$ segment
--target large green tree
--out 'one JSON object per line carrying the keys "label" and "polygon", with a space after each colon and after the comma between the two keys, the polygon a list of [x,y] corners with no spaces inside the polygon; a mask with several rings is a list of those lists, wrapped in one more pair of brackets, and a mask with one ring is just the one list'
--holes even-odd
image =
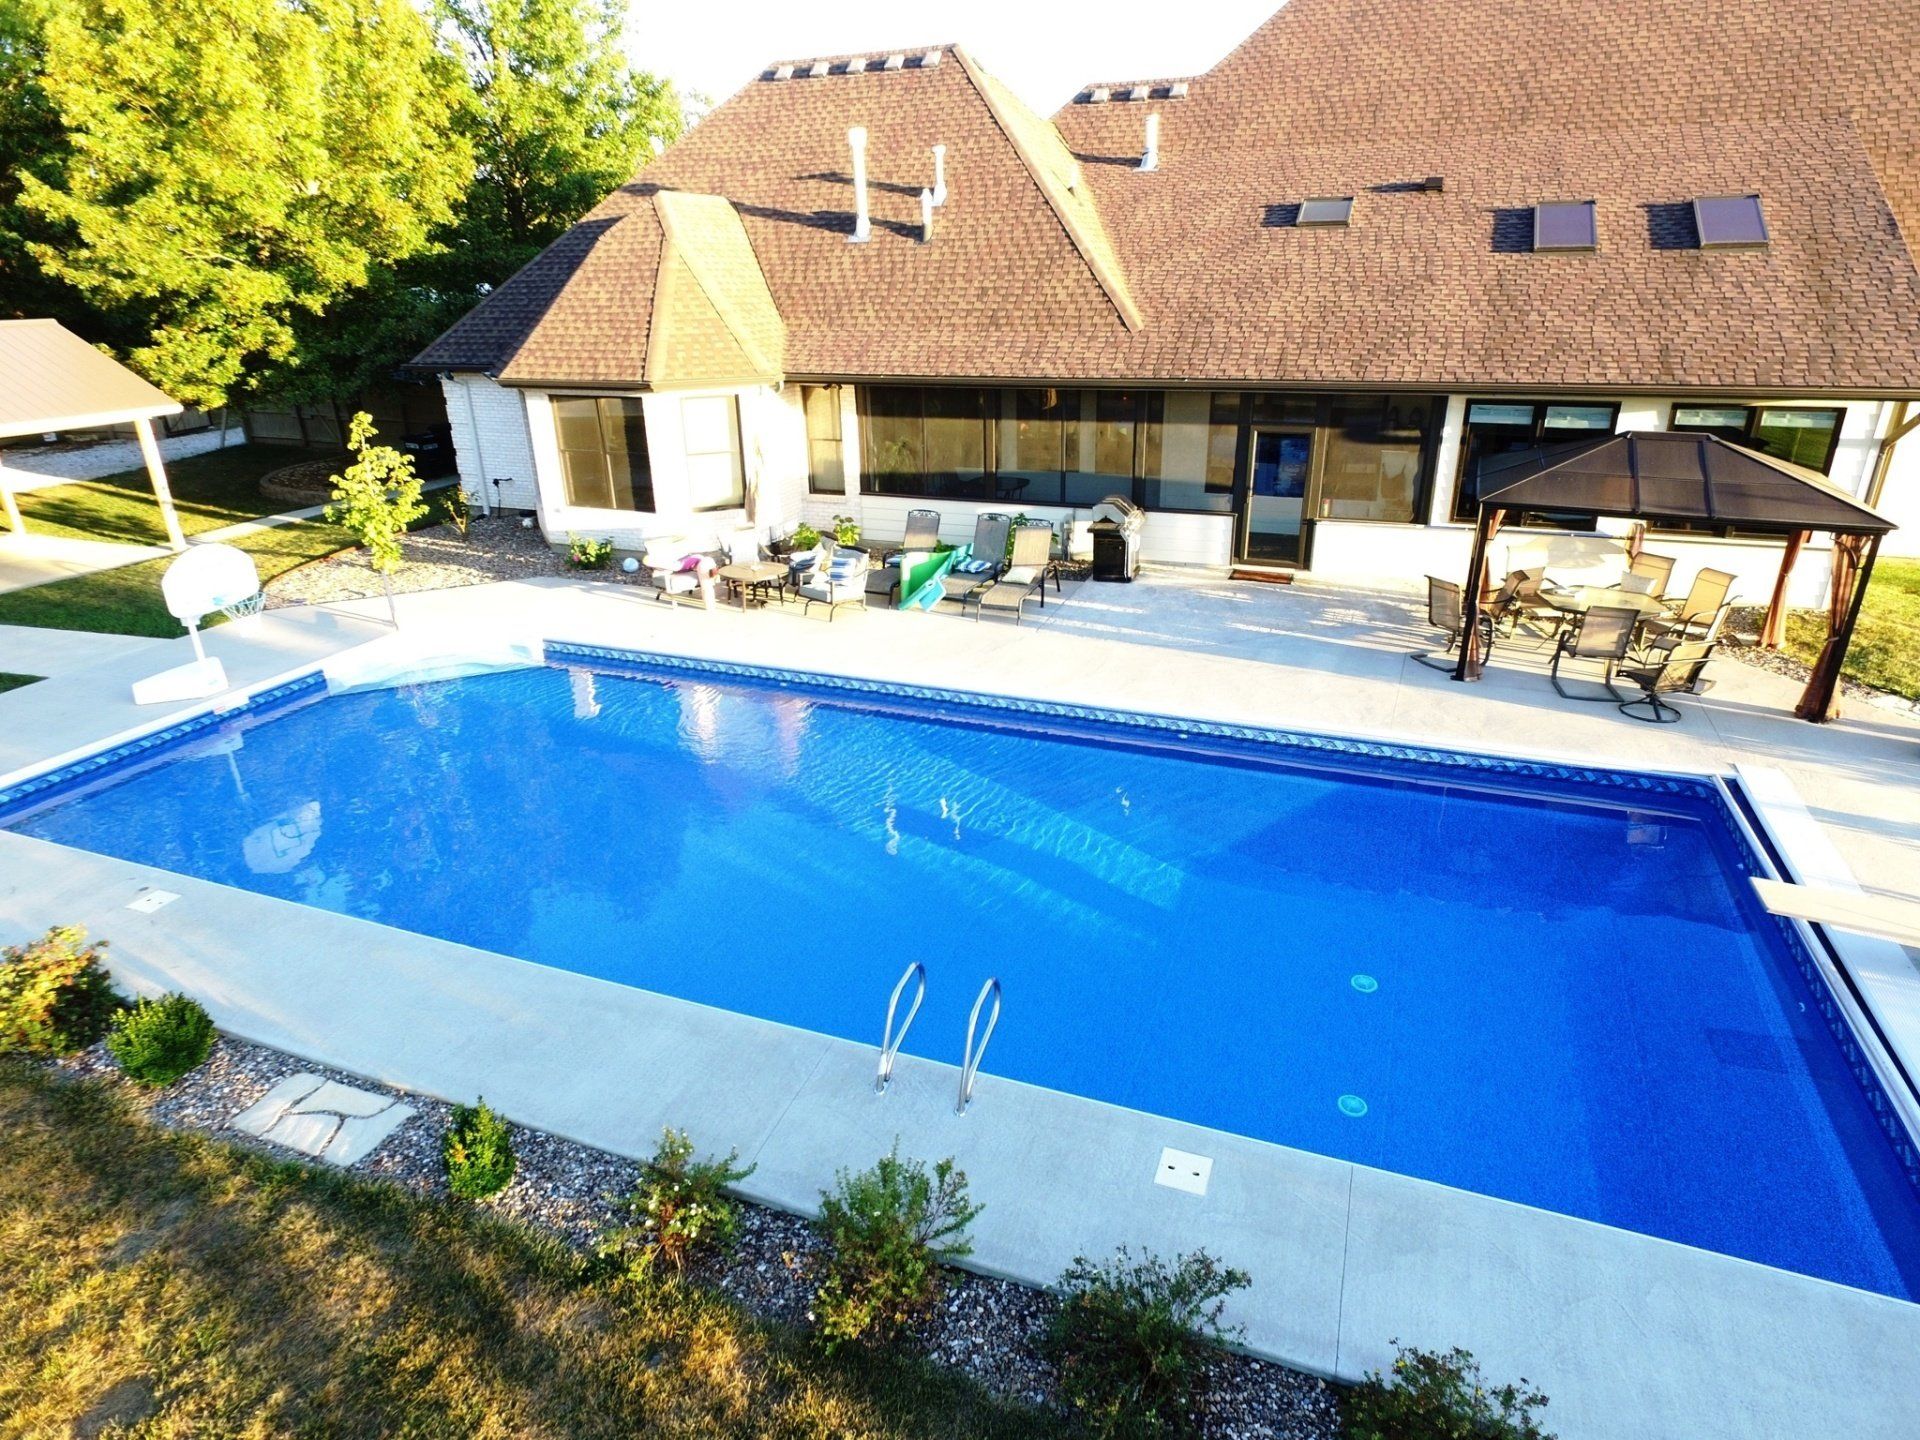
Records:
{"label": "large green tree", "polygon": [[432,245],[435,232],[453,219],[474,173],[471,146],[455,121],[464,97],[460,79],[410,0],[63,0],[47,9],[39,29],[37,89],[65,132],[19,179],[18,207],[58,238],[27,240],[26,249],[45,276],[70,286],[103,312],[143,314],[145,337],[128,358],[149,377],[184,401],[219,405],[237,385],[269,385],[274,371],[293,362],[298,318],[316,315]]}
{"label": "large green tree", "polygon": [[550,243],[609,191],[632,176],[649,152],[651,140],[673,140],[684,127],[681,101],[670,82],[631,67],[623,50],[624,0],[432,0],[432,18],[440,50],[464,78],[453,123],[476,157],[473,178],[454,220],[435,236],[435,243],[412,259],[370,275],[368,283],[328,311],[302,320],[296,360],[277,377],[277,391],[290,398],[309,400],[350,397],[406,360]]}

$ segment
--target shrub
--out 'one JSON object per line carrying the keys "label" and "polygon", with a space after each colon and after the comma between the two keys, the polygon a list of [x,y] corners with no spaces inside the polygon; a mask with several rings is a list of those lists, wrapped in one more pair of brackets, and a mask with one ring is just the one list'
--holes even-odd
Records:
{"label": "shrub", "polygon": [[116,1016],[105,1044],[122,1071],[136,1082],[156,1086],[169,1084],[206,1061],[217,1035],[210,1017],[198,1001],[174,992],[153,1000],[143,998]]}
{"label": "shrub", "polygon": [[88,943],[83,927],[54,927],[37,940],[0,951],[0,1049],[44,1055],[68,1055],[100,1040],[126,1002],[113,988],[101,959],[107,942]]}
{"label": "shrub", "polygon": [[456,1105],[442,1146],[450,1190],[457,1198],[482,1199],[502,1191],[512,1179],[516,1165],[508,1123],[481,1100],[473,1107]]}
{"label": "shrub", "polygon": [[576,536],[570,536],[566,560],[568,564],[576,569],[597,570],[607,568],[611,561],[613,546],[611,539]]}
{"label": "shrub", "polygon": [[1100,1264],[1078,1256],[1060,1281],[1061,1303],[1046,1338],[1045,1350],[1060,1368],[1062,1395],[1097,1435],[1147,1437],[1187,1433],[1200,1391],[1211,1345],[1237,1335],[1220,1324],[1226,1296],[1250,1283],[1248,1274],[1222,1265],[1203,1250],[1179,1256],[1170,1263],[1148,1252],[1136,1258],[1125,1247]]}
{"label": "shrub", "polygon": [[793,532],[788,543],[795,553],[811,551],[819,545],[821,537],[819,530],[810,524],[802,523]]}
{"label": "shrub", "polygon": [[829,1246],[825,1278],[815,1299],[818,1322],[830,1349],[849,1339],[887,1338],[932,1308],[940,1292],[940,1264],[972,1253],[963,1233],[981,1209],[967,1199],[967,1179],[950,1158],[941,1160],[931,1172],[919,1161],[901,1159],[897,1145],[871,1168],[856,1174],[840,1171],[833,1192],[823,1193],[819,1226]]}
{"label": "shrub", "polygon": [[861,526],[852,516],[837,515],[832,518],[831,529],[837,543],[845,547],[858,546],[861,534]]}
{"label": "shrub", "polygon": [[440,507],[446,522],[453,525],[462,539],[468,538],[472,518],[470,500],[462,485],[457,482],[441,493]]}
{"label": "shrub", "polygon": [[632,1223],[611,1235],[608,1250],[632,1250],[636,1267],[646,1271],[662,1259],[680,1273],[698,1253],[730,1251],[738,1235],[738,1210],[724,1190],[753,1173],[754,1166],[739,1167],[737,1150],[723,1159],[694,1160],[694,1146],[687,1133],[667,1127],[638,1187],[622,1204]]}
{"label": "shrub", "polygon": [[1472,1354],[1457,1347],[1443,1354],[1402,1346],[1395,1342],[1397,1353],[1390,1379],[1372,1371],[1348,1396],[1346,1433],[1350,1440],[1554,1440],[1532,1413],[1548,1404],[1545,1396],[1528,1389],[1528,1382],[1488,1387]]}

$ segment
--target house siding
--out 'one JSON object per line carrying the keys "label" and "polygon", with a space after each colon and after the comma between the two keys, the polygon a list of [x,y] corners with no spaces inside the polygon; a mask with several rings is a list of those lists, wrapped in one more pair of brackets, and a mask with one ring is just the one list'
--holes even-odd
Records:
{"label": "house siding", "polygon": [[481,375],[465,374],[442,378],[441,385],[454,444],[461,485],[476,508],[535,512],[540,504],[537,469],[523,392],[502,386]]}

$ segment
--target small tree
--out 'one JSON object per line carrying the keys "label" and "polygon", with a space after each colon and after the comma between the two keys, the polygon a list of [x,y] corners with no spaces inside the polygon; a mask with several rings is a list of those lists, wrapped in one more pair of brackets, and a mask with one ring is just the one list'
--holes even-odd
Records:
{"label": "small tree", "polygon": [[390,577],[405,563],[401,540],[410,525],[428,513],[412,457],[388,446],[373,443],[376,434],[371,416],[358,411],[351,421],[348,446],[357,459],[343,473],[332,477],[332,502],[326,509],[326,519],[352,532],[368,552],[371,566],[381,577],[392,621],[397,624]]}

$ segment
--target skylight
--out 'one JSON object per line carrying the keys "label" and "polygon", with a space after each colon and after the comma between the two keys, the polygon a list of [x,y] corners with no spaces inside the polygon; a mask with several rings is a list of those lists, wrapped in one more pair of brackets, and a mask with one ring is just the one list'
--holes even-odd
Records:
{"label": "skylight", "polygon": [[1533,248],[1537,251],[1591,251],[1597,249],[1597,224],[1595,214],[1595,201],[1546,201],[1535,207]]}
{"label": "skylight", "polygon": [[1347,226],[1350,222],[1353,196],[1341,197],[1312,197],[1302,202],[1295,221],[1297,226]]}
{"label": "skylight", "polygon": [[1694,213],[1701,246],[1705,248],[1749,248],[1766,246],[1770,240],[1758,194],[1696,198],[1694,202]]}

